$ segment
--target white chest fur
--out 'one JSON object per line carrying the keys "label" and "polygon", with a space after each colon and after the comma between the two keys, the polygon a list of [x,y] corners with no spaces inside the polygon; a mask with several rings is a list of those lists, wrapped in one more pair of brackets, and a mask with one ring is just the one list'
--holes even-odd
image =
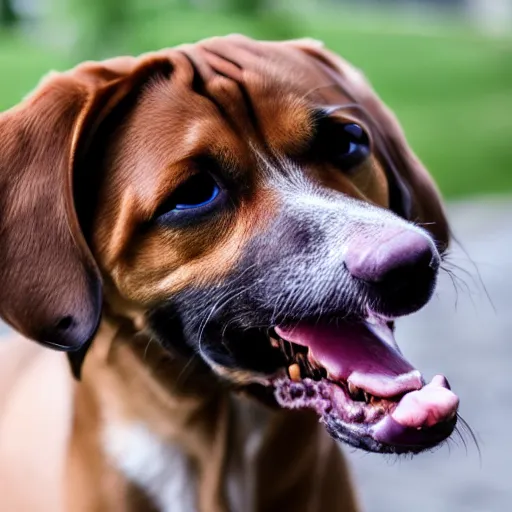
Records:
{"label": "white chest fur", "polygon": [[257,478],[256,458],[260,450],[271,414],[270,410],[255,402],[233,396],[232,400],[233,412],[230,441],[233,450],[228,457],[226,488],[227,495],[230,506],[230,510],[235,511],[254,512],[256,502],[255,497]]}
{"label": "white chest fur", "polygon": [[[193,512],[197,511],[195,476],[188,459],[178,446],[167,442],[159,437],[143,422],[128,423],[111,421],[106,426],[103,433],[103,446],[113,465],[130,481],[144,490],[161,512]],[[252,512],[255,504],[254,496],[256,479],[255,462],[271,412],[254,402],[232,397],[233,415],[230,430],[230,439],[231,453],[228,454],[226,480],[226,491],[230,510],[237,511]]]}
{"label": "white chest fur", "polygon": [[106,426],[103,437],[104,448],[113,465],[130,481],[144,490],[161,512],[192,512],[196,510],[194,476],[187,458],[177,446],[165,442],[150,430],[145,423],[111,423]]}

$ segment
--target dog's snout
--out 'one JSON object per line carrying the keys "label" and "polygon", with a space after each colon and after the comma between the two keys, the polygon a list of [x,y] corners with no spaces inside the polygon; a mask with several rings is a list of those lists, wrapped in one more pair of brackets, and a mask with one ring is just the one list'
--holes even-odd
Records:
{"label": "dog's snout", "polygon": [[382,233],[378,236],[355,244],[348,249],[345,259],[346,266],[351,275],[369,285],[370,292],[383,308],[391,314],[396,315],[414,311],[425,304],[430,297],[434,287],[438,269],[440,264],[440,257],[432,241],[426,236],[418,232],[410,230],[401,230],[390,234]]}

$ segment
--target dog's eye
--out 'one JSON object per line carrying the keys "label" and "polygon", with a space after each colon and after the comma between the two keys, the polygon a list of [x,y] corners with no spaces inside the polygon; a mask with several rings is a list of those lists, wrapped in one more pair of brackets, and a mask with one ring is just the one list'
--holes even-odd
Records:
{"label": "dog's eye", "polygon": [[220,188],[210,175],[205,173],[195,175],[189,179],[178,188],[173,195],[174,205],[174,210],[184,210],[203,207],[214,201],[218,196],[220,192]]}
{"label": "dog's eye", "polygon": [[223,192],[221,188],[210,174],[202,172],[192,176],[178,187],[158,210],[156,216],[157,220],[165,221],[184,216],[196,216],[200,214],[206,214],[212,211],[218,204]]}
{"label": "dog's eye", "polygon": [[349,171],[355,168],[363,162],[370,155],[370,145],[368,136],[364,130],[360,125],[353,123],[337,125],[335,139],[331,150],[334,163],[343,169]]}

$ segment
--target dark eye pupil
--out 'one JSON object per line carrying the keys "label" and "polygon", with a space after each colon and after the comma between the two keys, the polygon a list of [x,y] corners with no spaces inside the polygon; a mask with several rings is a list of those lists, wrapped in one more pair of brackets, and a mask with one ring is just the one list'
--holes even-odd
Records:
{"label": "dark eye pupil", "polygon": [[349,135],[354,138],[354,139],[359,141],[363,139],[363,137],[365,134],[361,126],[356,124],[348,124],[344,125],[344,131]]}
{"label": "dark eye pupil", "polygon": [[218,204],[217,198],[221,198],[221,190],[215,179],[208,173],[204,172],[193,175],[178,187],[174,191],[160,206],[155,214],[155,219],[164,222],[175,222],[184,217],[187,219],[194,218],[198,215],[206,215],[212,211]]}
{"label": "dark eye pupil", "polygon": [[219,188],[214,179],[208,173],[201,173],[193,176],[177,188],[172,196],[172,200],[175,209],[179,210],[198,207],[207,204],[215,199],[219,192]]}
{"label": "dark eye pupil", "polygon": [[311,147],[311,153],[312,158],[320,158],[329,162],[345,173],[350,173],[359,169],[366,159],[370,156],[371,150],[369,137],[364,128],[360,125],[356,123],[342,123],[331,118],[328,118],[319,124],[316,135],[316,139]]}
{"label": "dark eye pupil", "polygon": [[355,170],[367,159],[370,154],[370,145],[368,136],[364,130],[360,125],[353,123],[338,125],[334,133],[331,134],[331,149],[332,161],[342,170],[346,172],[350,172]]}
{"label": "dark eye pupil", "polygon": [[360,150],[362,146],[368,146],[368,141],[367,136],[362,127],[356,124],[347,124],[342,126],[342,133],[340,139],[340,149],[339,151],[340,155],[350,155]]}

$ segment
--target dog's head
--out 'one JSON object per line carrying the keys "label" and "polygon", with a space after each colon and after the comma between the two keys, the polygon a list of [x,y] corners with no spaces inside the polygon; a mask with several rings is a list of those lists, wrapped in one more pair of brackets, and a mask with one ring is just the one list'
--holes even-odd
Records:
{"label": "dog's head", "polygon": [[1,152],[0,157],[0,311],[4,319],[30,338],[63,350],[83,350],[93,340],[104,307],[142,312],[145,328],[168,349],[188,357],[200,357],[218,376],[287,408],[314,408],[333,436],[371,451],[414,453],[444,440],[454,429],[458,401],[441,375],[428,384],[401,354],[393,339],[393,319],[420,309],[431,298],[442,254],[448,244],[448,228],[436,188],[407,144],[398,123],[358,71],[311,40],[267,44],[232,35],[143,56],[84,64],[69,72],[48,77],[28,99],[0,117]]}

